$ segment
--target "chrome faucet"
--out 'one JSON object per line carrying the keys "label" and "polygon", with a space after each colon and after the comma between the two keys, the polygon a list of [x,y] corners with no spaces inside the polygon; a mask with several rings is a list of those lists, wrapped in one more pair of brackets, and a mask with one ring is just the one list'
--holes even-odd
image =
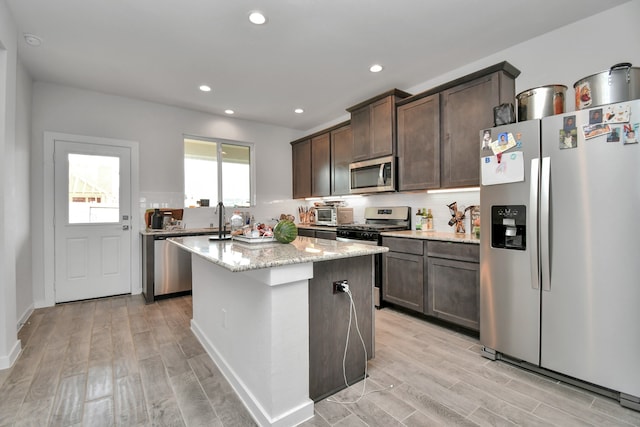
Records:
{"label": "chrome faucet", "polygon": [[226,229],[224,222],[224,205],[222,201],[219,201],[216,207],[216,211],[214,212],[218,214],[218,239],[221,240],[225,237],[226,233]]}

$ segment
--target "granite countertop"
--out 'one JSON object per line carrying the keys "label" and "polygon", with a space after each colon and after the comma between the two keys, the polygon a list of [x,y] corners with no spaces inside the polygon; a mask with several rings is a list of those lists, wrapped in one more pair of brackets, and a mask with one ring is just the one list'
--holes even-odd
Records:
{"label": "granite countertop", "polygon": [[140,235],[154,235],[167,237],[180,236],[192,235],[201,234],[216,234],[218,230],[217,226],[216,228],[204,228],[182,229],[164,230],[166,229],[152,229],[148,228],[140,231]]}
{"label": "granite countertop", "polygon": [[427,240],[433,240],[454,242],[463,243],[479,244],[481,239],[474,236],[476,235],[466,234],[461,234],[450,232],[427,231],[413,230],[405,230],[403,231],[390,231],[380,233],[384,237],[397,237],[418,239]]}
{"label": "granite countertop", "polygon": [[295,264],[369,255],[388,252],[386,247],[313,238],[298,236],[293,242],[286,244],[277,242],[255,243],[246,243],[235,240],[219,241],[211,241],[205,236],[194,236],[192,237],[175,237],[168,240],[182,248],[230,271],[237,272]]}

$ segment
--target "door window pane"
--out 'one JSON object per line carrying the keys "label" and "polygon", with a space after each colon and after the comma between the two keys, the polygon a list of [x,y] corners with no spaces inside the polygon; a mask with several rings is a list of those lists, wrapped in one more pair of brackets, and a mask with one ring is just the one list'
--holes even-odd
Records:
{"label": "door window pane", "polygon": [[79,154],[68,154],[69,188],[68,198],[69,202],[69,224],[90,223],[119,223],[119,208],[120,168],[119,157]]}

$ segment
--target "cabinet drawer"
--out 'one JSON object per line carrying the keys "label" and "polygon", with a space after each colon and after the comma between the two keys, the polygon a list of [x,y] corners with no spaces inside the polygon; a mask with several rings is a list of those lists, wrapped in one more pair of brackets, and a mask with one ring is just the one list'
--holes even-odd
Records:
{"label": "cabinet drawer", "polygon": [[479,262],[479,245],[471,244],[449,242],[433,241],[429,241],[427,244],[427,255],[430,257],[435,257],[474,262]]}
{"label": "cabinet drawer", "polygon": [[382,242],[382,246],[388,247],[390,251],[395,252],[407,253],[412,254],[419,255],[423,255],[424,251],[424,242],[420,240],[405,238],[383,237]]}

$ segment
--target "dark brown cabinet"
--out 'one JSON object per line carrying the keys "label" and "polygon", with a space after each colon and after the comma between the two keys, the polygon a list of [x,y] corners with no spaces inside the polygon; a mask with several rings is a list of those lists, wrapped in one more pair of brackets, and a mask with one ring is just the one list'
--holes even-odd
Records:
{"label": "dark brown cabinet", "polygon": [[390,91],[347,109],[351,114],[351,123],[353,134],[353,147],[352,158],[354,162],[371,159],[394,154],[396,153],[396,102],[411,95],[396,88]]}
{"label": "dark brown cabinet", "polygon": [[427,269],[428,273],[427,288],[425,295],[425,314],[436,317],[479,332],[479,246],[474,244],[430,241],[427,246]]}
{"label": "dark brown cabinet", "polygon": [[480,142],[479,131],[494,126],[493,108],[505,102],[514,102],[515,96],[515,79],[505,72],[498,71],[446,90],[441,93],[442,126],[442,154],[441,187],[448,188],[470,186],[478,186],[480,165],[479,156]]}
{"label": "dark brown cabinet", "polygon": [[513,103],[515,99],[515,78],[520,72],[507,62],[503,62],[398,102],[397,110],[398,178],[400,191],[478,186],[480,181],[479,168],[480,131],[493,126],[493,108],[503,103]]}
{"label": "dark brown cabinet", "polygon": [[397,124],[398,134],[397,138],[398,154],[398,187],[399,191],[440,188],[440,104],[439,94],[435,94],[397,107]]}
{"label": "dark brown cabinet", "polygon": [[420,240],[389,237],[383,237],[382,245],[389,247],[389,252],[382,254],[382,288],[383,300],[395,304],[423,313],[424,303],[425,273],[424,242]]}
{"label": "dark brown cabinet", "polygon": [[383,236],[382,245],[389,247],[389,252],[382,255],[382,289],[383,301],[407,308],[419,313],[438,318],[474,331],[479,331],[479,245],[475,244]]}
{"label": "dark brown cabinet", "polygon": [[333,230],[324,230],[308,228],[304,228],[300,227],[298,230],[298,235],[300,236],[316,238],[331,240],[336,240],[337,232]]}
{"label": "dark brown cabinet", "polygon": [[350,194],[350,184],[349,165],[352,161],[353,139],[353,135],[351,126],[347,125],[331,131],[331,195],[346,195]]}
{"label": "dark brown cabinet", "polygon": [[310,197],[311,193],[311,175],[310,171],[311,165],[311,140],[305,140],[292,144],[292,164],[293,186],[293,199],[300,198]]}
{"label": "dark brown cabinet", "polygon": [[349,194],[349,164],[351,160],[352,140],[351,129],[347,121],[320,132],[292,142],[292,160],[293,198],[320,197],[332,195],[342,195]]}
{"label": "dark brown cabinet", "polygon": [[311,139],[311,197],[320,197],[330,195],[330,167],[331,163],[330,154],[330,133],[325,133]]}

